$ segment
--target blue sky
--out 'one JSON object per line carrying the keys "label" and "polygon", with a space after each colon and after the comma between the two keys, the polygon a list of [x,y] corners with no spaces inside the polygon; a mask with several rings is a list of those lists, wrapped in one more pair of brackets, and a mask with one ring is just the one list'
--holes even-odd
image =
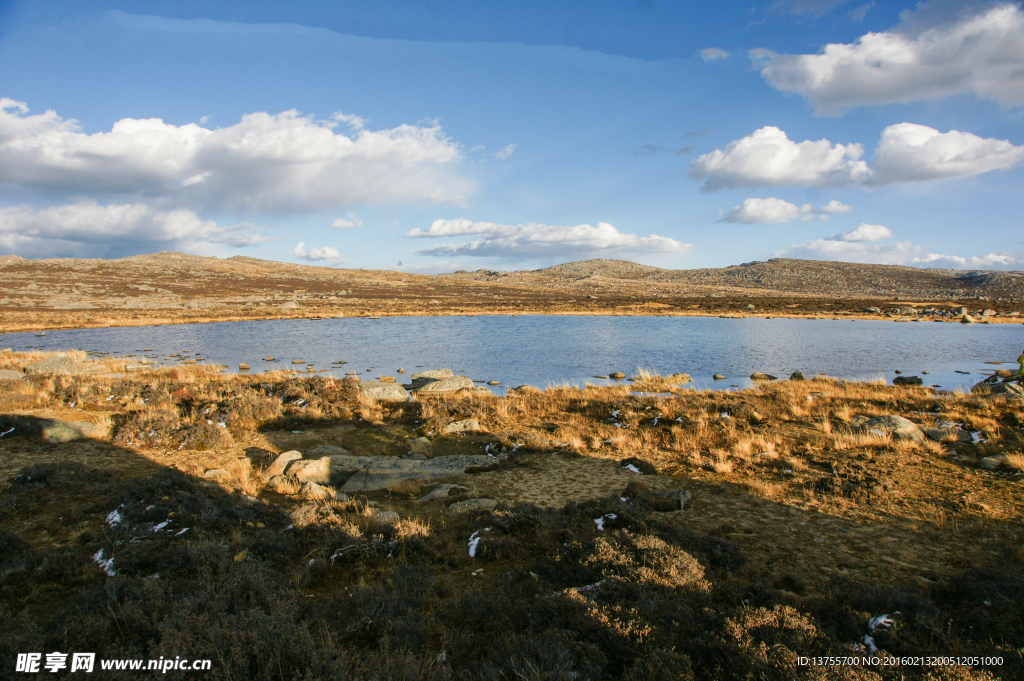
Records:
{"label": "blue sky", "polygon": [[824,0],[700,3],[606,0],[587,7],[559,2],[187,2],[0,2],[0,252],[32,257],[116,257],[163,250],[417,272],[531,268],[590,258],[622,258],[664,267],[716,267],[779,256],[971,269],[1024,269],[1020,208],[1024,190],[1024,9],[1009,3],[934,2],[926,4]]}

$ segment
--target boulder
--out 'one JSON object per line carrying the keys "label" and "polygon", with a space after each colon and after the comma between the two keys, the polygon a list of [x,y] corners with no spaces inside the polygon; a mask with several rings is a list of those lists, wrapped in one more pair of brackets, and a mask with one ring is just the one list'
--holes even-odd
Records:
{"label": "boulder", "polygon": [[479,432],[483,431],[479,423],[476,419],[466,419],[464,420],[456,421],[446,425],[443,429],[443,434],[456,434],[470,432]]}
{"label": "boulder", "polygon": [[800,371],[795,371],[791,374],[790,379],[792,381],[805,381],[806,379],[805,375]]}
{"label": "boulder", "polygon": [[330,466],[330,458],[324,457],[319,459],[301,459],[292,461],[287,467],[285,471],[286,475],[301,482],[315,482],[323,484],[327,484],[332,482]]}
{"label": "boulder", "polygon": [[288,301],[278,306],[281,310],[290,310],[299,308],[299,305],[293,301]]}
{"label": "boulder", "polygon": [[993,471],[1010,465],[1010,459],[1006,454],[1001,453],[995,455],[987,456],[982,458],[978,461],[977,466],[986,470],[991,470]]}
{"label": "boulder", "polygon": [[1003,395],[1013,397],[1024,397],[1024,386],[1018,383],[1008,382],[992,382],[984,381],[973,386],[971,390],[972,394],[993,395]]}
{"label": "boulder", "polygon": [[925,437],[923,432],[919,426],[905,418],[894,415],[885,415],[872,418],[864,422],[862,428],[868,431],[877,431],[888,435],[897,440],[907,439],[909,440],[924,441]]}
{"label": "boulder", "polygon": [[869,313],[872,314],[881,314],[881,310],[877,307],[869,307],[864,309],[864,311]]}
{"label": "boulder", "polygon": [[76,375],[82,373],[83,369],[67,355],[62,353],[42,360],[29,365],[26,369],[27,373],[58,375]]}
{"label": "boulder", "polygon": [[249,364],[243,362],[239,364],[239,370],[242,371],[246,371],[251,369],[250,365],[247,365]]}
{"label": "boulder", "polygon": [[936,441],[951,440],[968,443],[972,441],[970,433],[959,428],[951,427],[944,428],[942,427],[935,427],[933,428],[922,428],[923,432],[930,438]]}
{"label": "boulder", "polygon": [[617,371],[615,372],[611,372],[609,375],[610,378],[618,380],[624,379],[626,377],[625,373]]}
{"label": "boulder", "polygon": [[306,482],[300,489],[299,493],[304,497],[311,500],[324,500],[332,498],[333,496],[330,490],[314,482]]}
{"label": "boulder", "polygon": [[380,510],[375,513],[373,518],[375,522],[382,524],[387,524],[392,525],[396,524],[400,521],[400,517],[397,512],[389,510]]}
{"label": "boulder", "polygon": [[497,386],[501,385],[501,382],[496,380],[492,380],[487,382],[487,385],[492,386]]}
{"label": "boulder", "polygon": [[426,503],[440,499],[445,499],[451,496],[463,493],[468,492],[468,488],[460,485],[446,483],[437,486],[424,496],[417,500],[417,503]]}
{"label": "boulder", "polygon": [[963,314],[959,322],[963,324],[968,324],[975,323],[975,319],[969,314]]}
{"label": "boulder", "polygon": [[456,375],[427,383],[417,390],[418,394],[427,396],[434,395],[450,394],[462,390],[473,389],[474,385],[472,381],[469,377]]}
{"label": "boulder", "polygon": [[527,384],[523,384],[514,388],[513,388],[511,392],[515,392],[523,394],[534,393],[538,393],[541,391],[537,388]]}
{"label": "boulder", "polygon": [[292,450],[278,455],[266,471],[266,476],[271,477],[283,475],[289,464],[293,461],[302,459],[303,455],[299,451]]}
{"label": "boulder", "polygon": [[396,383],[385,383],[377,381],[369,381],[360,384],[359,389],[360,393],[379,401],[408,401],[410,396],[406,389]]}
{"label": "boulder", "polygon": [[431,445],[431,441],[425,437],[419,437],[417,438],[408,440],[407,445],[409,449],[409,453],[413,455],[425,455],[430,451]]}
{"label": "boulder", "polygon": [[495,508],[498,502],[496,500],[485,498],[477,498],[462,501],[451,504],[447,509],[449,513],[456,514],[481,510],[491,510]]}
{"label": "boulder", "polygon": [[997,314],[996,310],[990,309],[986,309],[981,312],[982,317],[996,316]]}
{"label": "boulder", "polygon": [[896,376],[893,381],[893,385],[900,386],[919,386],[923,385],[923,379],[918,376]]}
{"label": "boulder", "polygon": [[207,469],[202,476],[206,479],[210,479],[219,481],[226,480],[231,474],[225,469],[221,468],[217,468],[213,469]]}
{"label": "boulder", "polygon": [[284,475],[275,475],[268,480],[267,487],[273,491],[278,493],[285,494],[291,493],[294,489],[294,481]]}
{"label": "boulder", "polygon": [[963,317],[961,316],[968,315],[969,310],[965,307],[961,306],[953,311],[953,315]]}
{"label": "boulder", "polygon": [[718,380],[725,380],[728,378],[724,375],[719,373],[717,373],[713,375],[713,379],[717,381]]}
{"label": "boulder", "polygon": [[91,438],[104,438],[108,435],[107,428],[90,422],[68,421],[57,419],[39,419],[38,423],[43,441],[53,443],[63,443]]}
{"label": "boulder", "polygon": [[22,380],[26,377],[22,373],[18,371],[6,370],[0,370],[0,381],[17,380]]}
{"label": "boulder", "polygon": [[751,380],[759,381],[773,381],[778,378],[772,375],[760,372],[755,372],[750,375]]}

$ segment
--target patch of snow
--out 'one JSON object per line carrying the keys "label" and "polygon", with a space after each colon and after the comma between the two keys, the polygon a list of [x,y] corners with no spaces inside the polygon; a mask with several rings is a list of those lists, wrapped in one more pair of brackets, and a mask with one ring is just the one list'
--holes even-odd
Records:
{"label": "patch of snow", "polygon": [[101,548],[93,557],[93,559],[108,576],[114,576],[116,572],[113,567],[114,558],[105,559],[103,558],[104,550]]}
{"label": "patch of snow", "polygon": [[2,433],[0,433],[0,437],[6,436],[7,435],[15,431],[15,427],[11,427],[10,429]]}
{"label": "patch of snow", "polygon": [[614,520],[618,517],[614,514],[607,514],[594,520],[597,527],[598,531],[604,531],[604,525],[606,520]]}
{"label": "patch of snow", "polygon": [[982,431],[975,431],[971,432],[972,442],[975,444],[983,443],[987,443],[989,440],[982,437]]}
{"label": "patch of snow", "polygon": [[189,530],[191,528],[185,527],[176,533],[174,536],[179,536],[183,534]]}
{"label": "patch of snow", "polygon": [[122,522],[123,518],[117,509],[116,509],[109,513],[106,519],[109,525],[114,526]]}
{"label": "patch of snow", "polygon": [[151,529],[151,532],[157,532],[163,530],[170,522],[170,520],[167,520],[155,526]]}
{"label": "patch of snow", "polygon": [[640,474],[641,472],[635,465],[631,464],[627,464],[627,465],[623,467],[626,470],[628,470],[634,473]]}
{"label": "patch of snow", "polygon": [[885,614],[873,617],[869,620],[868,625],[869,630],[873,632],[880,629],[885,630],[889,630],[897,623],[892,619],[894,615],[899,615],[900,611],[896,611],[891,614]]}

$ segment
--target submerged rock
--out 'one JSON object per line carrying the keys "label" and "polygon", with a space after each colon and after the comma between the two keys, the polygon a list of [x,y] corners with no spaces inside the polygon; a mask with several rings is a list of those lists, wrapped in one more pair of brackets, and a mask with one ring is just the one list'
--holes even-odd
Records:
{"label": "submerged rock", "polygon": [[923,385],[923,379],[918,376],[898,376],[893,379],[893,385],[900,386],[919,386]]}
{"label": "submerged rock", "polygon": [[766,373],[759,372],[755,372],[750,375],[751,380],[759,381],[772,381],[777,380],[777,377]]}

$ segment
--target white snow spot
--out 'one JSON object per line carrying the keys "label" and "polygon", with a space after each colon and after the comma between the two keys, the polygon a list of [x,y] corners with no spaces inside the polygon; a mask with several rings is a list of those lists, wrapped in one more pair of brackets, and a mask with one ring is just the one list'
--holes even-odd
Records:
{"label": "white snow spot", "polygon": [[721,418],[729,418],[729,414],[726,412],[721,412],[720,415]]}
{"label": "white snow spot", "polygon": [[470,536],[468,547],[469,557],[474,558],[479,544],[482,538],[479,533],[488,531],[492,528],[484,528],[484,530],[477,530]]}
{"label": "white snow spot", "polygon": [[989,440],[982,437],[982,431],[975,431],[971,432],[972,442],[976,444],[983,443],[987,443]]}
{"label": "white snow spot", "polygon": [[618,518],[615,514],[607,514],[594,520],[597,527],[598,531],[604,531],[604,524],[606,520],[614,520]]}
{"label": "white snow spot", "polygon": [[622,468],[630,471],[634,473],[640,474],[641,472],[635,465],[631,464],[628,464]]}
{"label": "white snow spot", "polygon": [[879,651],[872,636],[868,635],[864,635],[863,642],[867,647],[872,654],[877,654]]}
{"label": "white snow spot", "polygon": [[226,423],[222,422],[219,422],[217,425],[222,428],[226,428]]}
{"label": "white snow spot", "polygon": [[169,520],[164,521],[164,522],[154,526],[151,530],[153,533],[163,530],[170,522],[170,520]]}
{"label": "white snow spot", "polygon": [[149,506],[144,510],[148,511],[153,509],[157,506],[154,504]]}
{"label": "white snow spot", "polygon": [[896,611],[891,614],[885,614],[873,617],[869,620],[868,625],[869,630],[873,632],[880,629],[885,630],[889,630],[897,623],[892,619],[894,615],[899,615],[900,611]]}
{"label": "white snow spot", "polygon": [[176,533],[175,536],[179,536],[183,534],[189,530],[191,528],[185,527]]}
{"label": "white snow spot", "polygon": [[103,555],[105,551],[101,548],[93,557],[93,559],[108,576],[113,576],[117,573],[113,568],[114,559],[111,558],[104,560]]}
{"label": "white snow spot", "polygon": [[106,519],[109,525],[114,526],[122,522],[123,518],[117,509],[116,509],[109,513]]}
{"label": "white snow spot", "polygon": [[10,429],[2,433],[0,433],[0,437],[6,436],[7,435],[15,431],[15,427],[11,427]]}

